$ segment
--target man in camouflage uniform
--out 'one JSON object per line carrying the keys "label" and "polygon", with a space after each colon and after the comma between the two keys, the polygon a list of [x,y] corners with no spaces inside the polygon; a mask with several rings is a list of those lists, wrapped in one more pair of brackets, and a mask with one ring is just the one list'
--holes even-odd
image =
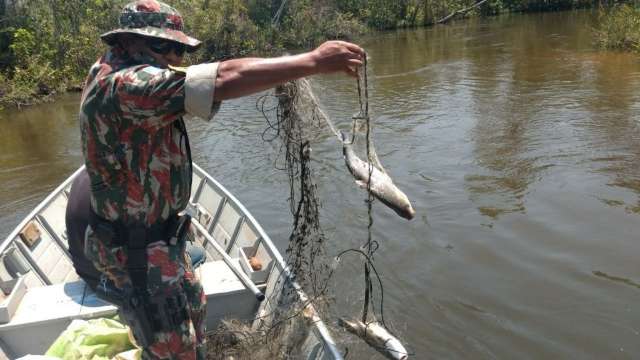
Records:
{"label": "man in camouflage uniform", "polygon": [[[201,45],[199,41],[184,34],[182,17],[174,8],[155,0],[139,0],[125,6],[121,15],[119,28],[100,36],[111,47],[90,70],[82,96],[80,122],[85,161],[90,180],[90,198],[93,220],[86,231],[85,255],[113,286],[145,305],[141,317],[146,319],[153,334],[150,339],[140,339],[140,316],[129,323],[139,343],[143,344],[143,358],[205,359],[205,294],[185,255],[185,240],[175,238],[168,228],[176,222],[177,214],[186,208],[190,194],[192,168],[188,140],[182,116],[187,114],[209,121],[223,100],[239,97],[267,89],[290,80],[319,73],[344,72],[354,77],[364,55],[363,50],[354,44],[337,41],[326,42],[312,51],[298,55],[267,59],[245,58],[197,65],[179,69],[184,51],[194,51]],[[163,304],[171,304],[170,321],[157,317],[164,312]],[[133,265],[142,258],[146,263]]]}

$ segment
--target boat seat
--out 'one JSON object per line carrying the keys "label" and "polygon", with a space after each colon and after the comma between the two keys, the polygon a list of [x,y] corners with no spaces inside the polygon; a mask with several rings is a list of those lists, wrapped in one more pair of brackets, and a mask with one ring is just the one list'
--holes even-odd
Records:
{"label": "boat seat", "polygon": [[88,319],[100,317],[111,317],[117,313],[116,307],[100,298],[94,293],[84,281],[80,280],[72,282],[32,288],[27,289],[19,303],[15,312],[8,323],[0,325],[0,342],[4,351],[13,359],[28,354],[44,354],[53,341],[63,332],[74,319]]}
{"label": "boat seat", "polygon": [[[242,283],[224,261],[216,260],[197,264],[196,272],[201,281],[207,300],[207,329],[212,330],[216,329],[222,319],[251,320],[255,318],[260,304],[253,293]],[[125,298],[123,291],[114,287],[110,280],[100,284],[94,289],[96,297],[117,305],[121,305]],[[263,291],[267,284],[262,284],[257,287]],[[195,255],[191,261],[196,262]],[[234,259],[237,264],[239,259]],[[201,249],[199,246],[194,249]]]}
{"label": "boat seat", "polygon": [[[207,298],[207,327],[208,331],[214,331],[223,319],[253,320],[257,313],[260,304],[257,300],[255,295],[242,283],[224,261],[220,260],[206,262],[196,270],[200,279]],[[265,290],[266,284],[257,285],[261,292]],[[233,259],[238,265],[238,258]]]}
{"label": "boat seat", "polygon": [[[96,287],[92,289],[99,298],[103,300],[114,304],[117,306],[122,306],[126,298],[125,292],[121,289],[117,288],[111,280],[106,279],[103,281],[98,283]],[[206,261],[206,256],[205,251],[201,246],[187,243],[186,251],[189,255],[192,263],[193,268],[197,268]]]}
{"label": "boat seat", "polygon": [[[254,295],[237,277],[224,261],[220,260],[211,261],[203,263],[194,256],[191,261],[199,263],[195,271],[200,279],[207,299],[207,326],[208,330],[214,330],[222,319],[229,318],[244,320],[253,319],[258,309],[259,303]],[[94,291],[98,298],[110,302],[119,306],[125,299],[124,291],[116,288],[110,280],[99,284]],[[262,283],[259,287],[263,290],[266,285]],[[201,247],[192,247],[197,250]],[[237,263],[238,259],[233,259]]]}

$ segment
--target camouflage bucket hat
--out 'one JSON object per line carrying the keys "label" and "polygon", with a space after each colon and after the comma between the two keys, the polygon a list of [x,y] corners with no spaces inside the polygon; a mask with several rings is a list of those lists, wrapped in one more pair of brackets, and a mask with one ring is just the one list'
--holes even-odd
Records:
{"label": "camouflage bucket hat", "polygon": [[172,7],[164,3],[154,0],[139,0],[128,4],[123,9],[119,20],[120,28],[101,35],[101,39],[110,45],[114,45],[116,37],[120,34],[135,34],[147,37],[170,40],[187,45],[187,51],[194,51],[200,46],[201,42],[194,38],[187,36],[183,31],[183,21],[182,17],[178,11]]}

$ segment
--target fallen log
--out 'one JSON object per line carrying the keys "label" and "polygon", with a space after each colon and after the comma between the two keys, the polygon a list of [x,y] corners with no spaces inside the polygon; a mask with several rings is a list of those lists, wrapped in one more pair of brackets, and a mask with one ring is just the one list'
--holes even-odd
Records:
{"label": "fallen log", "polygon": [[450,14],[435,22],[435,24],[443,24],[447,22],[457,15],[466,13],[467,12],[481,5],[488,0],[481,0],[472,5],[468,7],[454,12]]}

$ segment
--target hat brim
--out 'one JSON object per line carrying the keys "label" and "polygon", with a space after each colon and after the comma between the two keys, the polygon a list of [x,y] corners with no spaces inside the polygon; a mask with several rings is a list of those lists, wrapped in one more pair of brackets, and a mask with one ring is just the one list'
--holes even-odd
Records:
{"label": "hat brim", "polygon": [[181,31],[163,28],[151,27],[134,28],[116,29],[103,34],[100,36],[103,41],[109,45],[114,45],[116,41],[117,36],[123,34],[132,34],[159,39],[163,39],[178,42],[186,45],[188,53],[195,51],[201,46],[201,41],[188,36]]}

